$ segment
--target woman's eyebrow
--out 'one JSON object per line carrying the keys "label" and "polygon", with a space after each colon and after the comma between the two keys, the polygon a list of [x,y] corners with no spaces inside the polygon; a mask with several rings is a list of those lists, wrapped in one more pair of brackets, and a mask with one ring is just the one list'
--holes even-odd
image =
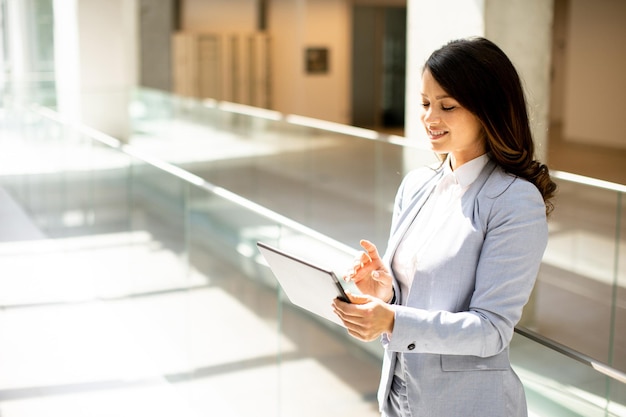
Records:
{"label": "woman's eyebrow", "polygon": [[[452,96],[445,94],[447,95],[443,95],[435,96],[435,99],[438,100],[449,98],[452,98]],[[425,98],[428,98],[427,94],[421,93],[421,96]]]}

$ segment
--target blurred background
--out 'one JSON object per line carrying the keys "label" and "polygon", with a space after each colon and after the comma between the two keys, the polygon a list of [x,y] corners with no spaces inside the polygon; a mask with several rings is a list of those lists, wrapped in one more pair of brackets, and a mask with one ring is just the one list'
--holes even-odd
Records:
{"label": "blurred background", "polygon": [[626,3],[620,0],[479,0],[0,0],[0,401],[1,417],[178,415],[183,416],[375,416],[381,350],[378,342],[362,343],[349,338],[342,328],[311,316],[290,304],[256,250],[259,239],[343,272],[364,237],[385,248],[395,190],[407,171],[436,161],[422,135],[417,112],[421,66],[432,51],[453,38],[478,35],[492,39],[510,56],[524,81],[538,157],[548,164],[559,187],[549,241],[535,289],[511,345],[511,359],[526,388],[531,416],[626,416],[626,289],[624,197],[626,190],[626,77]]}

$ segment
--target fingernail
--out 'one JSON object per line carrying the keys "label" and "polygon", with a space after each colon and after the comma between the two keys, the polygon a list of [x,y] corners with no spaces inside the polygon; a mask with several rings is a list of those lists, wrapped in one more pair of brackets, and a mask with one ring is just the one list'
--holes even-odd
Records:
{"label": "fingernail", "polygon": [[375,270],[371,272],[372,279],[373,278],[375,279],[379,277],[379,272]]}

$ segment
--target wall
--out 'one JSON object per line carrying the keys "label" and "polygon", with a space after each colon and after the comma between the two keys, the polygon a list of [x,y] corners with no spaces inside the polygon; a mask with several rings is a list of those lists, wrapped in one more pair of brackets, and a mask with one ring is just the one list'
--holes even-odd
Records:
{"label": "wall", "polygon": [[565,55],[565,91],[563,115],[563,140],[626,149],[626,102],[623,97],[626,90],[626,78],[623,71],[626,66],[626,27],[625,23],[626,11],[626,3],[622,0],[598,0],[591,2],[584,0],[570,0],[568,17],[567,40]]}
{"label": "wall", "polygon": [[554,0],[553,36],[552,41],[551,71],[550,102],[550,122],[551,126],[562,126],[565,89],[564,77],[565,61],[565,46],[567,43],[567,24],[569,5],[569,0]]}
{"label": "wall", "polygon": [[[347,0],[272,0],[268,15],[268,26],[271,38],[273,108],[279,112],[296,114],[341,123],[349,124],[351,119],[350,108],[350,53],[351,3]],[[329,59],[329,68],[327,73],[319,74],[307,74],[305,70],[305,51],[307,47],[328,47]]]}
{"label": "wall", "polygon": [[257,27],[257,0],[181,0],[181,8],[180,13],[181,25],[180,29],[185,31],[232,32],[240,32],[255,31]]}
{"label": "wall", "polygon": [[[351,0],[273,0],[268,2],[267,19],[267,29],[270,39],[270,87],[271,93],[270,108],[284,113],[300,115],[348,124],[351,118],[349,101],[350,93],[350,54]],[[181,4],[181,30],[201,32],[252,32],[257,30],[257,0],[183,0]],[[306,74],[305,69],[305,51],[306,47],[326,47],[329,52],[329,71],[322,74]]]}
{"label": "wall", "polygon": [[383,70],[383,43],[381,34],[384,30],[384,9],[376,7],[362,6],[354,7],[352,39],[357,38],[359,42],[352,42],[353,48],[351,52],[351,58],[353,66],[351,84],[351,123],[360,127],[370,128],[381,125],[382,107],[381,91],[382,87],[381,79]]}
{"label": "wall", "polygon": [[143,86],[168,91],[172,89],[172,60],[171,35],[175,29],[175,13],[173,0],[139,0],[140,11],[139,16],[140,22],[139,26],[140,46],[139,55],[140,59],[139,72],[140,76],[139,83]]}
{"label": "wall", "polygon": [[[498,43],[511,57],[525,81],[531,110],[533,128],[538,144],[544,144],[547,140],[549,91],[549,74],[552,1],[538,0],[514,0],[503,3],[497,0],[442,0],[436,2],[409,0],[407,4],[408,14],[408,31],[406,118],[405,132],[408,137],[420,137],[422,129],[415,115],[419,112],[419,86],[423,62],[432,51],[451,39],[474,35],[486,35]],[[270,36],[271,72],[271,108],[280,112],[297,114],[347,124],[351,123],[351,33],[353,4],[381,4],[373,0],[273,0],[268,3],[268,32]],[[182,16],[184,30],[210,31],[226,29],[234,31],[254,30],[256,23],[256,2],[247,0],[184,0]],[[304,52],[307,47],[327,47],[329,52],[329,71],[323,74],[306,74]],[[543,160],[544,148],[538,146],[539,156]],[[436,16],[446,15],[445,26]]]}

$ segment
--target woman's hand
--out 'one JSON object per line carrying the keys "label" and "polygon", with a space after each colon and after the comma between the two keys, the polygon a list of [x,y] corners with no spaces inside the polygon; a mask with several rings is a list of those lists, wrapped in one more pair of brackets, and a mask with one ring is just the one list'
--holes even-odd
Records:
{"label": "woman's hand", "polygon": [[348,293],[351,303],[347,303],[338,299],[333,300],[333,308],[335,313],[340,317],[347,329],[350,335],[362,341],[370,341],[376,339],[383,333],[391,333],[393,330],[395,315],[394,306],[387,304],[381,300],[368,295],[356,295]]}
{"label": "woman's hand", "polygon": [[343,278],[346,280],[354,282],[362,293],[378,298],[384,302],[389,302],[393,296],[393,291],[392,278],[379,255],[377,248],[374,244],[366,240],[361,240],[360,243],[365,250],[356,257],[353,268]]}

